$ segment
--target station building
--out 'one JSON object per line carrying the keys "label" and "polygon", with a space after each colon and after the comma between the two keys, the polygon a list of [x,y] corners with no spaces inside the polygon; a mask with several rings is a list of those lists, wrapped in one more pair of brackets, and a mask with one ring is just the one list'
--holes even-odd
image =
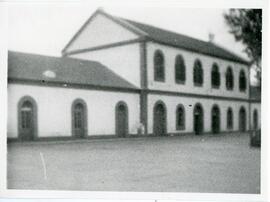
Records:
{"label": "station building", "polygon": [[9,51],[8,56],[8,139],[33,140],[45,138],[72,138],[103,137],[124,137],[136,135],[155,135],[153,136],[215,133],[213,134],[242,132],[260,128],[260,99],[250,97],[255,91],[250,88],[249,81],[250,67],[247,61],[212,42],[207,42],[145,24],[113,16],[101,10],[97,10],[85,23],[64,48],[62,52],[62,57],[55,57]]}

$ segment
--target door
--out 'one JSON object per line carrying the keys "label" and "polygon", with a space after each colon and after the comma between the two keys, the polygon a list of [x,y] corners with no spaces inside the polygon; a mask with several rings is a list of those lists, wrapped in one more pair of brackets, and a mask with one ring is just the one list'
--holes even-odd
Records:
{"label": "door", "polygon": [[214,134],[218,134],[220,130],[220,114],[219,110],[217,106],[214,106],[212,110],[212,131]]}
{"label": "door", "polygon": [[126,105],[123,103],[121,103],[117,105],[116,110],[116,133],[118,137],[126,137],[128,133],[128,113]]}
{"label": "door", "polygon": [[242,132],[246,131],[246,112],[244,108],[242,107],[239,112],[239,130]]}
{"label": "door", "polygon": [[202,133],[203,131],[203,111],[201,106],[200,105],[196,105],[198,106],[195,106],[194,113],[194,131],[196,135],[198,135]]}
{"label": "door", "polygon": [[154,135],[158,136],[162,136],[166,135],[166,111],[164,105],[160,103],[161,104],[157,104],[154,109],[154,131],[153,129]]}
{"label": "door", "polygon": [[28,101],[24,101],[20,109],[20,124],[19,128],[20,128],[19,136],[21,140],[33,140],[34,138],[35,127],[34,112],[34,106],[32,102]]}
{"label": "door", "polygon": [[81,138],[86,136],[86,114],[84,105],[82,103],[78,103],[74,105],[73,110],[73,132],[75,137]]}
{"label": "door", "polygon": [[253,118],[254,130],[257,130],[258,128],[258,115],[257,110],[254,110],[253,114]]}

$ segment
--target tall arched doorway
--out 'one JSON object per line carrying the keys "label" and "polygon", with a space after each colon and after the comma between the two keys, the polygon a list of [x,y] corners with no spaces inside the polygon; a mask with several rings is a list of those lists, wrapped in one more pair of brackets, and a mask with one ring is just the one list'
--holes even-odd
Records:
{"label": "tall arched doorway", "polygon": [[122,137],[126,137],[128,134],[128,108],[125,102],[119,102],[116,106],[116,132],[117,136]]}
{"label": "tall arched doorway", "polygon": [[240,107],[242,108],[239,110],[239,130],[242,132],[246,131],[246,112],[244,107]]}
{"label": "tall arched doorway", "polygon": [[154,135],[158,136],[162,136],[166,135],[167,131],[166,116],[166,108],[164,104],[164,103],[159,101],[159,102],[156,103],[154,107],[154,124],[153,131]]}
{"label": "tall arched doorway", "polygon": [[257,110],[254,110],[253,115],[253,124],[254,128],[253,126],[254,130],[256,130],[258,129],[258,114]]}
{"label": "tall arched doorway", "polygon": [[213,106],[211,115],[212,127],[212,131],[214,134],[218,134],[220,131],[220,111],[217,105]]}
{"label": "tall arched doorway", "polygon": [[201,105],[200,104],[196,104],[194,108],[193,116],[194,124],[194,131],[196,135],[198,135],[202,133],[203,131],[203,110]]}
{"label": "tall arched doorway", "polygon": [[18,106],[18,123],[19,139],[22,140],[34,140],[34,139],[37,135],[37,106],[35,101],[30,97],[26,96],[21,99]]}
{"label": "tall arched doorway", "polygon": [[79,99],[78,99],[74,101],[72,105],[72,130],[73,136],[77,137],[78,138],[82,138],[87,136],[87,108],[86,104],[83,100]]}

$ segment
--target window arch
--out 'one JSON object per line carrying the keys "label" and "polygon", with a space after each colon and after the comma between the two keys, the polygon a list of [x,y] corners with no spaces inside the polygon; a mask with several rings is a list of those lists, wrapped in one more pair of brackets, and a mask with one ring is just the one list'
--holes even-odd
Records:
{"label": "window arch", "polygon": [[253,126],[254,130],[257,130],[258,128],[258,113],[256,109],[253,111]]}
{"label": "window arch", "polygon": [[220,84],[220,77],[219,68],[217,64],[215,62],[212,67],[211,76],[211,81],[212,87],[217,88],[219,88]]}
{"label": "window arch", "polygon": [[246,131],[246,111],[244,107],[242,105],[239,111],[239,131]]}
{"label": "window arch", "polygon": [[232,90],[234,86],[234,78],[232,69],[230,66],[227,68],[226,75],[226,86],[227,90]]}
{"label": "window arch", "polygon": [[183,55],[177,55],[175,59],[175,82],[177,83],[181,83],[185,82],[186,78],[186,69],[184,59],[182,56]]}
{"label": "window arch", "polygon": [[115,124],[116,135],[120,137],[126,137],[128,135],[129,129],[128,121],[129,119],[128,110],[128,106],[124,101],[120,101],[116,104],[115,111]]}
{"label": "window arch", "polygon": [[227,129],[233,129],[233,112],[231,108],[228,108],[227,113]]}
{"label": "window arch", "polygon": [[198,86],[202,86],[203,84],[203,70],[201,61],[197,59],[194,63],[193,72],[193,79],[194,85]]}
{"label": "window arch", "polygon": [[184,130],[185,128],[185,110],[183,105],[181,104],[179,104],[176,109],[176,130]]}
{"label": "window arch", "polygon": [[160,100],[156,102],[153,109],[153,131],[154,135],[158,136],[162,136],[167,135],[167,111],[165,103],[162,101]]}
{"label": "window arch", "polygon": [[72,104],[72,134],[73,136],[78,138],[82,138],[86,137],[88,133],[87,118],[87,105],[84,100],[77,98],[79,99],[74,100]]}
{"label": "window arch", "polygon": [[21,98],[18,104],[18,135],[19,139],[24,140],[33,140],[38,136],[37,131],[37,105],[35,101],[32,97],[28,96],[25,96]]}
{"label": "window arch", "polygon": [[196,135],[202,134],[204,126],[204,114],[202,105],[199,103],[197,103],[194,107],[193,113],[193,117],[194,131]]}
{"label": "window arch", "polygon": [[239,76],[239,90],[241,91],[245,91],[247,86],[246,81],[246,76],[244,70],[241,70]]}
{"label": "window arch", "polygon": [[161,50],[156,50],[154,54],[154,80],[157,81],[165,81],[165,64],[164,66],[165,61],[164,56]]}
{"label": "window arch", "polygon": [[211,114],[212,124],[212,131],[215,135],[216,134],[220,132],[220,119],[221,121],[220,114],[220,110],[218,106],[218,105],[215,104],[212,108]]}

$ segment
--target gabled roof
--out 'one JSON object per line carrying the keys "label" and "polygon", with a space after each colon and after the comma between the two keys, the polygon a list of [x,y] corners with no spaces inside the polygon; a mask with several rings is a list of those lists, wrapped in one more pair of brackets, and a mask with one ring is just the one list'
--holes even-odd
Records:
{"label": "gabled roof", "polygon": [[99,62],[84,60],[76,59],[65,57],[56,57],[22,53],[10,51],[8,53],[8,78],[12,80],[25,80],[36,81],[44,84],[49,83],[56,83],[71,84],[102,87],[130,89],[137,89],[136,87],[124,79],[119,76],[103,65]]}
{"label": "gabled roof", "polygon": [[245,64],[249,64],[249,62],[240,57],[233,53],[221,47],[220,47],[213,43],[200,40],[187,36],[177,33],[152,26],[130,20],[124,19],[127,22],[147,33],[149,38],[157,42],[176,47],[204,54],[237,62]]}
{"label": "gabled roof", "polygon": [[86,22],[74,36],[65,47],[62,52],[64,54],[69,46],[78,36],[84,29],[88,23],[90,23],[93,18],[98,14],[103,15],[110,19],[114,22],[118,24],[132,32],[138,35],[138,37],[144,37],[149,40],[153,40],[153,41],[167,45],[176,47],[199,53],[216,57],[232,61],[247,65],[249,65],[249,62],[226,49],[219,46],[213,43],[200,40],[187,36],[174,32],[166,30],[153,26],[118,17],[113,16],[105,12],[101,9],[98,9]]}
{"label": "gabled roof", "polygon": [[255,100],[260,101],[261,99],[261,88],[257,86],[250,86],[250,98],[251,100]]}

